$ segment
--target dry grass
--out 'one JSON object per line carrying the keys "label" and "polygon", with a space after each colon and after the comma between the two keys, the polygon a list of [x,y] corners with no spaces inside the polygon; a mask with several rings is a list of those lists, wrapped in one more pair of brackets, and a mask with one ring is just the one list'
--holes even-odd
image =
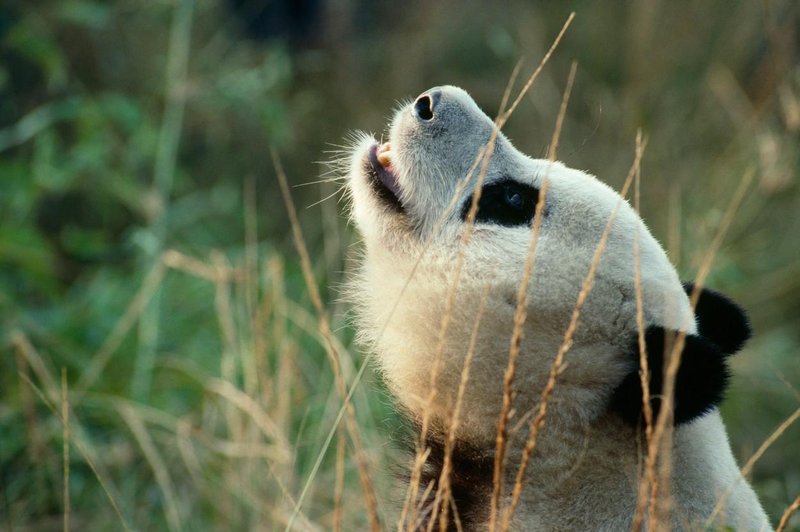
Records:
{"label": "dry grass", "polygon": [[[504,408],[506,404],[506,397],[510,408],[513,378],[516,372],[516,362],[522,337],[522,328],[526,319],[528,303],[527,296],[529,284],[534,272],[536,247],[542,222],[549,183],[549,175],[545,173],[536,206],[524,271],[517,293],[517,301],[514,318],[514,327],[512,332],[508,366],[504,381]],[[507,529],[514,512],[518,504],[522,489],[524,476],[528,461],[533,452],[535,444],[530,446],[526,444],[519,467],[512,493],[511,503],[502,518],[501,529]],[[548,158],[551,162],[555,162],[557,154],[557,148],[569,99],[577,69],[577,63],[573,62],[568,79],[555,127],[548,154]],[[496,522],[498,509],[493,507],[490,528],[494,526]],[[508,423],[508,411],[500,417],[503,424]],[[502,485],[498,491],[502,494]]]}
{"label": "dry grass", "polygon": [[[645,425],[645,443],[648,449],[651,444],[653,436],[653,416],[649,386],[650,372],[647,356],[645,337],[645,325],[641,279],[640,230],[637,225],[637,233],[634,242],[634,283],[636,303],[637,343],[639,349],[640,383],[642,391],[643,413]],[[631,528],[636,531],[641,529],[644,507],[644,493],[640,488],[639,497]],[[640,194],[641,166],[637,165],[635,176],[634,208],[638,215],[640,211]],[[637,150],[640,149],[640,137],[637,137]]]}
{"label": "dry grass", "polygon": [[[333,373],[337,391],[344,404],[346,415],[346,427],[355,448],[355,457],[362,486],[371,530],[376,531],[382,529],[377,511],[377,500],[361,438],[360,431],[352,404],[348,402],[348,393],[341,367],[340,356],[335,346],[328,316],[319,293],[312,269],[312,265],[290,193],[286,177],[276,153],[273,149],[273,158],[281,189],[292,226],[295,243],[300,257],[303,274],[319,323],[320,331],[325,341],[326,350]],[[302,494],[291,518],[286,528],[290,529],[303,501]]]}
{"label": "dry grass", "polygon": [[786,529],[789,522],[791,516],[800,506],[800,494],[795,499],[786,509],[782,515],[779,522],[776,532],[781,532]]}
{"label": "dry grass", "polygon": [[[749,478],[754,465],[775,442],[800,416],[800,407],[785,420],[768,436],[758,449],[747,461],[741,468],[740,472],[743,478]],[[734,483],[720,496],[712,513],[707,519],[706,526],[711,526],[716,517],[724,508],[727,500],[736,486]],[[781,519],[781,523],[785,526],[789,515],[796,509],[797,499],[787,509]]]}
{"label": "dry grass", "polygon": [[[17,331],[12,334],[12,343],[18,353],[18,360],[24,361],[20,368],[32,367],[39,382],[43,385],[44,391],[24,372],[20,372],[19,376],[25,388],[32,390],[42,403],[50,410],[53,415],[57,416],[63,427],[63,434],[71,436],[67,443],[72,443],[80,453],[84,462],[88,465],[101,487],[124,529],[131,530],[120,509],[118,492],[111,485],[107,471],[101,469],[96,458],[97,454],[87,440],[85,433],[80,427],[71,408],[68,397],[63,397],[61,412],[57,406],[59,399],[59,389],[56,385],[52,373],[40,355],[27,338],[24,333]],[[42,430],[42,425],[33,419],[29,422],[37,424],[30,428],[35,432]],[[65,505],[64,511],[66,523],[68,510]],[[64,473],[66,478],[68,472],[65,467]],[[73,427],[70,431],[67,426]],[[67,495],[65,490],[65,500]]]}
{"label": "dry grass", "polygon": [[61,377],[61,388],[62,392],[61,399],[62,407],[61,414],[63,422],[62,446],[63,460],[63,526],[64,532],[70,531],[70,505],[69,472],[69,444],[70,440],[69,425],[69,407],[67,377],[65,368],[62,368]]}
{"label": "dry grass", "polygon": [[[422,517],[418,517],[422,509],[417,501],[423,502],[427,499],[427,491],[433,488],[433,484],[426,487],[421,498],[419,492],[420,482],[423,468],[430,450],[426,445],[433,404],[436,399],[438,380],[443,361],[443,355],[456,294],[466,258],[465,252],[474,231],[475,219],[483,185],[500,127],[498,119],[486,145],[482,147],[461,185],[457,187],[450,204],[436,224],[438,229],[455,204],[460,194],[470,182],[477,171],[470,207],[465,222],[465,228],[462,234],[460,251],[457,257],[452,283],[448,288],[444,311],[440,323],[439,332],[430,379],[429,392],[423,408],[420,431],[408,489],[397,529],[402,530],[406,524],[409,530],[417,530]],[[442,526],[446,525],[450,504],[450,479],[445,477],[443,490],[437,491],[432,510],[433,514],[429,518],[429,531],[438,520]],[[511,88],[519,70],[519,62],[513,72],[507,85],[501,104],[501,116],[510,95]],[[446,456],[445,460],[449,463],[450,457]],[[437,520],[440,512],[442,517]],[[466,365],[461,375],[466,371]]]}
{"label": "dry grass", "polygon": [[[633,528],[639,530],[646,507],[648,518],[648,530],[656,530],[659,522],[668,521],[671,501],[669,482],[671,471],[672,412],[670,408],[661,408],[653,426],[648,425],[646,430],[649,435],[644,475],[639,487],[639,493]],[[753,177],[753,172],[747,172],[743,177],[737,190],[728,207],[716,234],[704,257],[696,277],[694,290],[690,296],[690,305],[696,306],[701,290],[723,238],[727,231]],[[667,343],[666,350],[662,399],[663,405],[672,405],[674,396],[674,387],[686,336],[686,332],[678,332],[671,344]]]}
{"label": "dry grass", "polygon": [[[516,339],[512,335],[511,348],[507,370],[504,376],[504,386],[503,401],[498,425],[493,478],[493,486],[490,510],[490,520],[489,527],[492,531],[496,525],[502,486],[506,435],[505,433],[511,407],[511,390],[510,386],[515,372],[515,353],[518,349],[520,334],[516,332]],[[510,117],[524,96],[528,92],[557,47],[574,19],[576,13],[572,12],[568,17],[555,39],[535,70],[529,77],[516,98],[507,111],[502,108],[498,114],[497,125],[498,131]],[[546,192],[546,179],[543,193],[537,203],[537,214],[541,220],[542,198]],[[519,303],[515,312],[515,332],[518,331],[517,320],[522,316]],[[477,201],[473,201],[470,211],[470,219],[474,220],[473,208],[477,212]],[[534,257],[534,249],[531,249],[529,256]],[[533,265],[531,261],[530,267],[532,272]],[[537,227],[535,235],[539,235]]]}
{"label": "dry grass", "polygon": [[[438,507],[442,500],[445,501],[440,513],[439,526],[440,530],[446,530],[449,524],[448,518],[450,503],[455,507],[450,492],[450,479],[452,463],[452,456],[456,441],[456,432],[459,426],[464,395],[468,384],[472,362],[476,351],[476,343],[485,308],[485,304],[488,297],[488,285],[480,300],[471,334],[467,352],[465,358],[448,433],[446,438],[442,469],[439,480],[439,489],[434,502],[434,508]],[[459,516],[454,511],[453,519],[460,523]]]}
{"label": "dry grass", "polygon": [[[481,298],[481,302],[470,339],[470,342],[461,373],[458,391],[446,439],[442,469],[439,480],[439,489],[433,503],[434,512],[440,511],[439,522],[440,531],[446,530],[449,524],[448,515],[451,504],[455,508],[450,492],[451,486],[450,481],[452,458],[464,395],[468,382],[470,369],[475,349],[475,344],[488,293],[486,290]],[[506,107],[514,84],[519,73],[522,62],[518,62],[513,70],[505,89],[500,107],[501,111]],[[468,231],[472,231],[480,193],[477,184],[473,193],[477,195],[477,200],[474,196],[467,218]],[[431,530],[435,521],[432,517],[428,528]],[[454,519],[460,523],[459,515],[454,515]],[[455,204],[456,196],[450,202]],[[479,177],[478,182],[483,181],[483,177]],[[488,149],[488,144],[484,149]]]}

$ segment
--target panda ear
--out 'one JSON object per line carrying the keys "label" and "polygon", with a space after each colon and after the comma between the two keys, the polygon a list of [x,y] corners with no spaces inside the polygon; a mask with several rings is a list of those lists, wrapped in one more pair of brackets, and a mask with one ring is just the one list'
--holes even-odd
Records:
{"label": "panda ear", "polygon": [[[686,335],[679,368],[676,377],[674,389],[674,423],[683,424],[707,413],[720,403],[729,378],[725,355],[715,344],[700,336]],[[678,333],[658,326],[650,326],[645,333],[649,380],[650,403],[654,421],[661,407],[665,370],[665,359],[671,352]],[[627,353],[632,363],[632,369],[613,393],[611,408],[622,416],[624,420],[633,425],[637,425],[642,421],[643,397],[640,375],[640,362],[638,338],[634,338]]]}
{"label": "panda ear", "polygon": [[[752,334],[748,318],[744,310],[731,300],[722,294],[704,287],[701,291],[695,310],[695,314],[697,318],[699,334],[717,345],[722,352],[729,355],[739,351]],[[684,289],[690,297],[694,289],[694,283],[684,283]]]}

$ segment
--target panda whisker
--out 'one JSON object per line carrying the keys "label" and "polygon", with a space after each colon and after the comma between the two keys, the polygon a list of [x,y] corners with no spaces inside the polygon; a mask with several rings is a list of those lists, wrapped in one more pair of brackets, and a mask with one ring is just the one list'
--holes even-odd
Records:
{"label": "panda whisker", "polygon": [[301,183],[299,183],[292,185],[292,188],[298,188],[310,186],[330,183],[334,183],[341,184],[344,178],[334,177],[336,178],[330,178],[322,179]]}
{"label": "panda whisker", "polygon": [[321,204],[329,199],[333,198],[335,196],[340,193],[341,189],[338,189],[333,192],[319,200],[307,206],[306,209],[309,209]]}

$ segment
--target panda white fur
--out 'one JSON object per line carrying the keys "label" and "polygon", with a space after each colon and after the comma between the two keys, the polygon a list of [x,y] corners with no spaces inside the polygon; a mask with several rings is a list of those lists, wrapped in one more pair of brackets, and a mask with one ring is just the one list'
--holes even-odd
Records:
{"label": "panda white fur", "polygon": [[[596,178],[558,163],[533,159],[517,151],[503,134],[498,135],[485,177],[473,235],[464,249],[461,238],[479,170],[474,163],[496,127],[464,90],[450,86],[433,88],[395,113],[386,145],[365,134],[354,146],[349,173],[353,219],[365,242],[364,260],[352,288],[357,300],[359,335],[375,353],[380,372],[408,415],[417,423],[422,417],[450,286],[455,282],[459,254],[464,253],[464,266],[457,281],[427,441],[436,455],[449,422],[478,309],[486,298],[457,435],[453,491],[460,522],[468,529],[487,528],[495,443],[517,296],[526,259],[536,203],[545,175],[548,183],[516,373],[513,425],[536,409],[554,357],[561,344],[592,257],[619,195]],[[745,316],[735,305],[715,292],[704,291],[694,316],[685,289],[665,253],[627,202],[622,201],[548,411],[511,528],[522,530],[628,530],[635,510],[643,454],[634,279],[634,239],[639,238],[642,295],[653,396],[660,394],[664,334],[685,330],[687,338],[675,391],[671,528],[695,529],[702,526],[722,494],[730,492],[716,523],[740,530],[768,530],[770,524],[751,487],[740,477],[721,418],[716,408],[727,380],[725,361],[750,336]],[[503,502],[505,506],[527,432],[525,422],[522,429],[510,432]]]}

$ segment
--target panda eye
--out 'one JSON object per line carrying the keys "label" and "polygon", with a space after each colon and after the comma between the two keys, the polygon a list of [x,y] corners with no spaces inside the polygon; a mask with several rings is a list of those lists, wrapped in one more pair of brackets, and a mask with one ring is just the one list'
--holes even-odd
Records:
{"label": "panda eye", "polygon": [[510,187],[506,188],[505,195],[505,200],[508,205],[513,208],[518,210],[524,208],[524,200],[521,194]]}
{"label": "panda eye", "polygon": [[[539,193],[538,188],[506,178],[483,187],[478,203],[478,211],[475,219],[476,223],[495,224],[510,227],[522,225],[528,225],[532,222],[534,215]],[[462,205],[461,219],[466,221],[472,202],[472,196]]]}

